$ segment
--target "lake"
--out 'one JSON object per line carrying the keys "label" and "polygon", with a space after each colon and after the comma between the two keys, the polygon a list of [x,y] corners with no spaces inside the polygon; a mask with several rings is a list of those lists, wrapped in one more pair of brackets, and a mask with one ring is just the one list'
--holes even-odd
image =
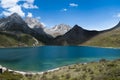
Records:
{"label": "lake", "polygon": [[25,71],[30,71],[37,72],[44,71],[52,69],[59,67],[60,67],[77,63],[84,63],[94,61],[99,61],[99,60],[104,58],[105,59],[111,60],[118,59],[120,58],[120,49],[104,48],[91,47],[79,46],[42,46],[40,47],[33,47],[23,48],[1,48],[0,51],[0,65],[1,65],[14,70]]}

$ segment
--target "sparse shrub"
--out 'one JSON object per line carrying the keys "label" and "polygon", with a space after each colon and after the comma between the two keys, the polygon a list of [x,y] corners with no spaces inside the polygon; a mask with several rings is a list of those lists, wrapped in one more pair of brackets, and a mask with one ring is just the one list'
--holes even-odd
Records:
{"label": "sparse shrub", "polygon": [[52,78],[52,80],[59,80],[59,77],[57,75],[53,75]]}
{"label": "sparse shrub", "polygon": [[72,77],[71,76],[69,73],[65,75],[65,78],[68,80]]}
{"label": "sparse shrub", "polygon": [[3,72],[5,73],[0,74],[0,80],[22,80],[20,79],[24,77],[20,74],[17,74],[16,72],[16,74],[8,72],[8,71]]}
{"label": "sparse shrub", "polygon": [[81,80],[76,77],[69,79],[72,80]]}
{"label": "sparse shrub", "polygon": [[47,79],[46,75],[42,75],[41,80],[47,80]]}
{"label": "sparse shrub", "polygon": [[73,71],[78,72],[82,69],[78,68],[77,68]]}

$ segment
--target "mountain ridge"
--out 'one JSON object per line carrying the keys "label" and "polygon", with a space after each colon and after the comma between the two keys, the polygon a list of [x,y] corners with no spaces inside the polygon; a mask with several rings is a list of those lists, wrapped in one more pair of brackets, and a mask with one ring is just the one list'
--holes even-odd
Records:
{"label": "mountain ridge", "polygon": [[13,34],[22,33],[27,34],[32,36],[39,40],[40,41],[45,42],[43,43],[47,43],[47,39],[49,39],[51,38],[47,36],[47,34],[42,35],[37,32],[29,27],[27,23],[16,13],[13,14],[5,18],[2,18],[0,21],[0,31],[10,31],[15,33]]}
{"label": "mountain ridge", "polygon": [[107,47],[120,47],[120,22],[112,28],[108,29],[103,31],[103,33],[98,35],[99,36],[94,37],[82,44],[79,44],[79,45],[92,46]]}
{"label": "mountain ridge", "polygon": [[59,37],[55,39],[55,43],[60,43],[60,45],[64,45],[64,43],[70,45],[75,45],[80,44],[84,42],[94,36],[100,33],[100,31],[91,31],[84,29],[81,27],[77,25],[75,25],[75,26],[62,36]]}
{"label": "mountain ridge", "polygon": [[[112,34],[116,33],[115,32],[119,33],[120,27],[120,22],[115,26],[109,29],[104,30],[100,31],[94,30],[89,30],[85,29],[78,25],[73,26],[75,27],[70,27],[69,25],[63,24],[57,25],[54,27],[50,29],[47,30],[52,32],[49,34],[46,30],[45,32],[46,28],[45,26],[44,28],[40,22],[35,20],[35,19],[30,18],[27,22],[16,13],[13,14],[5,18],[1,18],[0,21],[0,32],[4,32],[5,34],[7,33],[16,35],[19,34],[26,34],[32,36],[32,37],[37,39],[40,42],[44,43],[46,45],[78,45],[83,44],[91,40],[92,40],[92,38],[96,37],[103,34],[114,32]],[[33,27],[34,28],[30,28],[30,26],[28,25],[32,25]]]}
{"label": "mountain ridge", "polygon": [[62,35],[69,31],[71,28],[71,26],[64,24],[58,24],[60,25],[55,25],[55,26],[49,29],[45,28],[44,31],[49,34],[53,36],[54,38],[58,36]]}

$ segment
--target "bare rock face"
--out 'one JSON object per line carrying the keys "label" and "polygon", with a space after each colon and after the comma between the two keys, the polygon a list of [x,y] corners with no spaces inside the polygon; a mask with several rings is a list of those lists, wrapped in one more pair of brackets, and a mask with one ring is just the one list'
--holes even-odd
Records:
{"label": "bare rock face", "polygon": [[72,28],[68,25],[64,24],[59,24],[61,25],[55,25],[55,27],[51,28],[55,31],[61,31],[66,32],[70,30]]}
{"label": "bare rock face", "polygon": [[45,28],[44,31],[49,34],[53,36],[53,37],[57,37],[58,36],[63,35],[71,29],[72,28],[68,25],[64,24],[59,24],[61,25],[57,25],[54,27],[49,29]]}
{"label": "bare rock face", "polygon": [[36,32],[42,35],[46,34],[44,31],[45,26],[37,19],[36,18],[26,17],[25,21],[31,29],[35,30]]}
{"label": "bare rock face", "polygon": [[28,25],[30,28],[44,28],[45,27],[41,22],[40,23],[38,19],[29,17],[26,17],[25,21]]}
{"label": "bare rock face", "polygon": [[75,26],[62,36],[60,36],[56,37],[54,41],[56,43],[54,44],[61,45],[67,45],[65,44],[70,45],[77,45],[82,43],[88,40],[92,37],[100,33],[99,31],[92,31],[86,30],[77,25],[75,25]]}
{"label": "bare rock face", "polygon": [[56,26],[52,28],[48,28],[43,25],[40,21],[35,18],[27,17],[25,20],[25,21],[28,25],[28,26],[40,34],[43,34],[41,35],[46,34],[51,35],[53,37],[57,37],[57,36],[65,34],[65,33],[71,29],[71,27],[70,26],[65,24],[55,25]]}

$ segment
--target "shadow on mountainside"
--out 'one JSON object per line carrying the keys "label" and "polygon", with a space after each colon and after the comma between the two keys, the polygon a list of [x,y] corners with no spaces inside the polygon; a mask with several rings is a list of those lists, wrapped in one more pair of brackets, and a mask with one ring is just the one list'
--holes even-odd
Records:
{"label": "shadow on mountainside", "polygon": [[101,31],[97,31],[93,30],[92,31],[84,29],[81,27],[77,25],[76,25],[66,33],[65,34],[61,36],[56,36],[58,37],[54,38],[53,44],[56,45],[78,45],[83,43],[95,36],[101,33]]}

